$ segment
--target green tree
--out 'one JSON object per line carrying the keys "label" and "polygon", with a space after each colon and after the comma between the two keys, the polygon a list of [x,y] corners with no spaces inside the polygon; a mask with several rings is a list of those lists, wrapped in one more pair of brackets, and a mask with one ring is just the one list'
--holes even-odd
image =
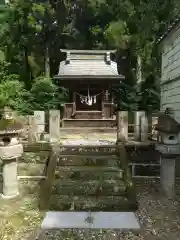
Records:
{"label": "green tree", "polygon": [[40,78],[35,79],[34,83],[32,84],[32,88],[30,89],[30,93],[28,101],[32,103],[31,105],[31,109],[34,110],[41,110],[56,109],[60,109],[62,105],[67,99],[67,93],[66,89],[60,88],[56,86],[50,78],[38,77]]}
{"label": "green tree", "polygon": [[[160,61],[157,43],[156,40],[173,20],[178,16],[180,8],[180,3],[176,0],[169,1],[153,0],[150,2],[146,0],[137,1],[131,0],[114,1],[106,0],[51,1],[13,0],[9,8],[3,5],[0,9],[0,49],[2,53],[0,56],[8,65],[4,70],[0,69],[1,79],[4,74],[2,72],[6,71],[5,75],[14,74],[19,75],[19,80],[30,94],[31,91],[36,84],[36,79],[40,76],[46,75],[52,77],[56,74],[60,62],[64,56],[60,52],[61,48],[97,49],[114,48],[118,50],[115,58],[118,63],[119,72],[123,72],[127,78],[120,86],[119,91],[123,91],[123,101],[126,106],[132,106],[132,100],[137,106],[137,98],[139,108],[143,108],[153,105],[154,108],[158,108],[159,97]],[[142,82],[142,84],[136,84],[137,79]]]}

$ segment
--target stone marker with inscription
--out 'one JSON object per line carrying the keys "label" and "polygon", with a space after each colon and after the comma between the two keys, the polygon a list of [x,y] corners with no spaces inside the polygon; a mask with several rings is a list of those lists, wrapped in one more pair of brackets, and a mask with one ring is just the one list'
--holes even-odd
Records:
{"label": "stone marker with inscription", "polygon": [[37,133],[39,140],[41,135],[41,134],[45,132],[45,112],[43,111],[34,111],[35,123],[37,126]]}

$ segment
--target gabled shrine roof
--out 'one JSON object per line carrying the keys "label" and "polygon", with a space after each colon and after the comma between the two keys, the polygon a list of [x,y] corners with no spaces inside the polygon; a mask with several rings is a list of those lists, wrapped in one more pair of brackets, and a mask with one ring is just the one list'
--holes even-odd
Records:
{"label": "gabled shrine roof", "polygon": [[105,76],[109,78],[124,78],[123,76],[118,74],[117,65],[117,63],[111,60],[111,53],[116,52],[113,50],[61,50],[61,52],[65,52],[66,54],[66,60],[62,61],[60,64],[58,75],[57,74],[56,78],[72,78],[81,77],[98,78],[105,77]]}

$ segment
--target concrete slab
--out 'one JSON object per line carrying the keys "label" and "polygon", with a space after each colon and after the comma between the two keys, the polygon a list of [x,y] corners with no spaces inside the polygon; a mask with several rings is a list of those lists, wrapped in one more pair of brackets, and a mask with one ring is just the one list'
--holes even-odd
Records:
{"label": "concrete slab", "polygon": [[84,139],[68,139],[64,140],[61,140],[62,145],[63,144],[74,145],[106,145],[113,144],[111,145],[115,144],[115,142],[106,140],[89,139],[86,140]]}
{"label": "concrete slab", "polygon": [[50,211],[52,212],[47,212],[45,217],[42,223],[41,228],[44,229],[52,229],[77,228],[89,228],[89,223],[85,221],[89,214],[88,212],[56,212]]}
{"label": "concrete slab", "polygon": [[96,229],[117,229],[123,231],[134,230],[138,230],[140,229],[140,225],[135,213],[131,212],[47,212],[41,226],[42,229],[61,229],[72,228],[81,229],[85,228]]}

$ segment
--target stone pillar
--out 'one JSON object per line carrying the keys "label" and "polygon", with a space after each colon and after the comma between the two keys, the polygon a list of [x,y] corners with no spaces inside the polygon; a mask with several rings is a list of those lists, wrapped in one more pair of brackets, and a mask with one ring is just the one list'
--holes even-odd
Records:
{"label": "stone pillar", "polygon": [[156,139],[157,141],[158,139],[158,133],[154,128],[156,127],[154,126],[158,124],[158,117],[156,116],[152,116],[152,122],[151,126],[152,124],[151,130],[152,138]]}
{"label": "stone pillar", "polygon": [[16,159],[6,159],[8,160],[4,160],[2,165],[3,181],[3,190],[2,197],[5,198],[13,198],[19,195],[18,185],[17,172],[17,164]]}
{"label": "stone pillar", "polygon": [[142,126],[141,121],[142,121],[141,119],[145,118],[145,112],[143,111],[139,111],[135,112],[134,120],[135,118],[134,122],[135,126],[134,124],[134,135],[135,141],[141,141],[141,124]]}
{"label": "stone pillar", "polygon": [[123,142],[128,141],[128,112],[126,111],[118,111],[117,114],[117,119],[116,117],[117,121],[117,143],[119,142]]}
{"label": "stone pillar", "polygon": [[22,144],[18,144],[18,142],[16,138],[12,139],[11,138],[11,142],[7,145],[3,146],[0,147],[0,157],[2,161],[2,169],[3,183],[3,187],[1,195],[3,198],[10,199],[16,197],[19,193],[18,187],[17,170],[17,158],[21,156],[23,152],[23,148]]}
{"label": "stone pillar", "polygon": [[140,120],[140,135],[141,133],[140,138],[140,139],[143,143],[143,141],[147,141],[148,139],[148,119],[144,111],[144,114],[141,115]]}
{"label": "stone pillar", "polygon": [[35,117],[33,116],[28,116],[28,142],[36,142],[37,140],[37,128],[35,120]]}
{"label": "stone pillar", "polygon": [[50,140],[51,142],[58,141],[60,136],[60,111],[58,110],[50,110],[49,115],[49,126]]}
{"label": "stone pillar", "polygon": [[43,111],[34,111],[35,123],[37,126],[37,136],[40,141],[41,135],[41,134],[45,132],[45,112]]}
{"label": "stone pillar", "polygon": [[173,199],[175,196],[175,160],[176,162],[175,157],[167,158],[169,157],[161,156],[161,162],[160,177],[161,189],[165,196],[171,199]]}

